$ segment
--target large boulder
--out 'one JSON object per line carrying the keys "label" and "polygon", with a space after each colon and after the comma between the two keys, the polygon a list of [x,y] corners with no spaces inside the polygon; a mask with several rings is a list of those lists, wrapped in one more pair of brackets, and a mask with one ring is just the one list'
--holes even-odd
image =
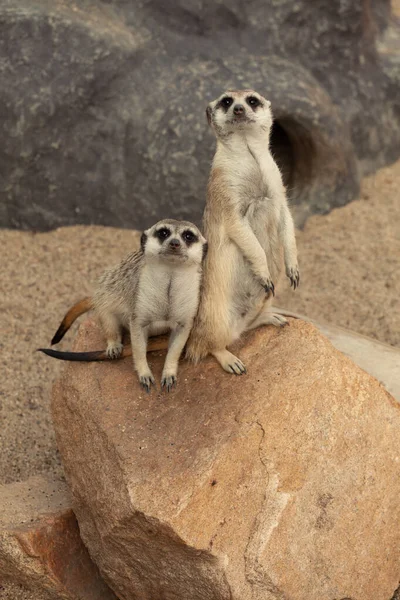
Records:
{"label": "large boulder", "polygon": [[276,119],[271,143],[289,189],[298,224],[312,212],[324,212],[353,198],[358,191],[359,177],[398,156],[400,79],[398,67],[398,35],[395,22],[390,21],[390,0],[296,0],[217,1],[155,0],[138,3],[121,0],[66,2],[59,0],[2,0],[0,7],[0,95],[2,151],[0,155],[0,226],[40,230],[79,222],[142,228],[165,216],[200,220],[214,139],[207,129],[204,113],[207,102],[227,87],[251,86],[270,97]]}
{"label": "large boulder", "polygon": [[[83,540],[101,572],[121,600],[156,600],[160,599],[221,600],[390,600],[400,581],[400,502],[399,456],[400,440],[400,413],[399,406],[378,382],[342,354],[311,324],[292,319],[286,329],[264,328],[252,333],[238,352],[248,367],[248,375],[237,378],[225,374],[212,358],[195,367],[182,361],[177,389],[169,394],[156,391],[148,395],[139,388],[130,359],[104,364],[69,364],[53,390],[52,409],[57,438]],[[81,326],[75,349],[98,348],[104,343],[95,324],[89,320]],[[160,377],[164,353],[149,354],[153,371]]]}

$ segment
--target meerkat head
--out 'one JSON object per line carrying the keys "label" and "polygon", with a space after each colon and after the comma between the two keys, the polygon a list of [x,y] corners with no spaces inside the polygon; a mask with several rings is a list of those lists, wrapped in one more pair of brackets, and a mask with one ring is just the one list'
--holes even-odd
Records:
{"label": "meerkat head", "polygon": [[218,138],[223,137],[236,132],[241,132],[262,130],[269,134],[272,124],[272,113],[270,108],[271,102],[253,90],[228,90],[222,94],[219,98],[210,103],[206,109],[206,113],[209,125],[213,128]]}
{"label": "meerkat head", "polygon": [[207,252],[207,243],[200,231],[194,224],[186,221],[179,221],[171,219],[166,219],[159,222],[144,232],[141,237],[141,248],[146,258],[151,259],[159,259],[169,262],[178,264],[183,263],[187,265],[194,264],[201,264]]}

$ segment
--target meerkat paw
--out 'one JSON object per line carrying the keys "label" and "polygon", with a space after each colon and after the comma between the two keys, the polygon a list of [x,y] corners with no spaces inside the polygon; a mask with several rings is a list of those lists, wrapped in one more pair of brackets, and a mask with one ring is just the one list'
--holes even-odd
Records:
{"label": "meerkat paw", "polygon": [[299,285],[300,281],[300,274],[299,269],[297,265],[293,266],[295,267],[287,267],[286,272],[287,277],[289,278],[291,287],[293,286],[294,291]]}
{"label": "meerkat paw", "polygon": [[270,278],[266,278],[268,279],[263,279],[259,281],[267,294],[272,293],[273,296],[275,296],[275,289],[274,284]]}
{"label": "meerkat paw", "polygon": [[289,324],[288,320],[283,316],[279,314],[273,313],[267,313],[267,314],[263,323],[265,325],[272,325],[276,327],[283,327]]}
{"label": "meerkat paw", "polygon": [[225,349],[225,350],[212,353],[222,367],[225,371],[231,374],[240,375],[245,374],[247,371],[245,366],[241,360]]}
{"label": "meerkat paw", "polygon": [[107,346],[107,350],[106,351],[108,358],[112,359],[116,359],[119,358],[122,352],[123,348],[123,344],[120,342],[109,342]]}
{"label": "meerkat paw", "polygon": [[142,388],[148,393],[150,392],[152,384],[153,385],[155,385],[155,380],[151,372],[151,370],[149,373],[143,374],[139,374],[139,381]]}
{"label": "meerkat paw", "polygon": [[177,384],[177,377],[176,373],[171,373],[163,372],[161,382],[161,386],[162,388],[166,388],[167,392],[170,392]]}

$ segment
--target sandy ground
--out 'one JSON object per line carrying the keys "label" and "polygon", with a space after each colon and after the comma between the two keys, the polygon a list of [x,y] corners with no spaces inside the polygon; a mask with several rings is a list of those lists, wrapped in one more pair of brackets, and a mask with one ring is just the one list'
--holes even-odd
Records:
{"label": "sandy ground", "polygon": [[[2,373],[0,385],[0,484],[21,480],[39,472],[62,473],[49,413],[50,387],[63,365],[35,352],[35,347],[48,345],[66,309],[75,301],[90,292],[90,284],[106,265],[112,265],[138,244],[138,234],[130,231],[98,227],[72,227],[41,234],[0,230],[0,241],[2,248],[1,271],[2,293],[0,299],[0,345],[2,360]],[[325,216],[313,216],[298,235],[301,275],[301,287],[294,293],[283,280],[276,303],[319,320],[341,325],[400,347],[400,276],[400,161],[364,180],[360,199]],[[21,588],[0,583],[0,600],[43,600]],[[69,348],[73,335],[72,331],[60,347]]]}
{"label": "sandy ground", "polygon": [[322,322],[340,325],[396,346],[400,346],[400,314],[399,305],[400,283],[399,273],[400,261],[400,160],[393,165],[383,169],[374,176],[364,179],[360,198],[342,208],[333,210],[329,215],[311,217],[307,222],[304,230],[297,233],[301,279],[300,289],[293,293],[284,281],[281,286],[277,304],[312,317]]}

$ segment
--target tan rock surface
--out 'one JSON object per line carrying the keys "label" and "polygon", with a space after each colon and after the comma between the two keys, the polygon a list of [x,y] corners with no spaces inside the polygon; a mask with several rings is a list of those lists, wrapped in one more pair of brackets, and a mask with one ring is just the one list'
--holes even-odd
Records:
{"label": "tan rock surface", "polygon": [[[382,386],[335,349],[312,325],[294,319],[283,331],[268,327],[252,334],[239,354],[249,367],[249,375],[238,378],[228,377],[211,358],[197,368],[182,362],[177,390],[169,395],[154,392],[149,396],[139,390],[129,359],[113,364],[70,364],[54,389],[52,407],[59,445],[84,540],[103,573],[122,600],[192,599],[277,600],[387,600],[392,597],[400,578],[399,531],[400,507],[400,408]],[[77,347],[83,349],[100,345],[98,329],[89,320],[80,330]],[[160,375],[163,359],[162,353],[151,356],[153,371]]]}
{"label": "tan rock surface", "polygon": [[[41,476],[35,476],[24,482],[0,486],[0,584],[9,579],[14,584],[21,584],[30,587],[32,592],[53,600],[116,600],[115,596],[101,578],[80,538],[78,525],[71,508],[71,498],[66,484],[61,481],[51,480]],[[0,598],[2,589],[0,585]]]}
{"label": "tan rock surface", "polygon": [[287,310],[274,307],[274,311],[284,315],[302,319],[313,323],[331,342],[335,347],[342,352],[368,373],[380,381],[388,392],[400,403],[400,348],[395,347],[378,341],[345,328],[333,325],[319,323],[309,318]]}

